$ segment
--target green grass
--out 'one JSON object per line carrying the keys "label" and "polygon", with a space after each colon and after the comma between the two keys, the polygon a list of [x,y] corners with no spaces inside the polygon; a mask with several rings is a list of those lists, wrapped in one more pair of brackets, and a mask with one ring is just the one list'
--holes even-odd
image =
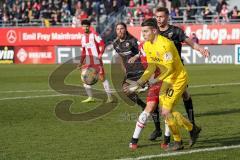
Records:
{"label": "green grass", "polygon": [[[135,121],[138,115],[141,111],[139,107],[128,105],[119,98],[117,107],[109,113],[97,119],[85,122],[71,121],[64,121],[58,118],[55,113],[55,105],[61,101],[68,99],[74,102],[70,109],[74,113],[78,113],[90,111],[98,106],[103,101],[98,98],[98,103],[88,104],[81,104],[80,101],[87,97],[80,96],[66,95],[51,97],[43,97],[23,99],[2,99],[6,98],[53,95],[60,94],[50,89],[48,81],[49,75],[59,66],[55,65],[0,65],[0,139],[0,159],[3,160],[19,159],[24,160],[46,160],[101,159],[113,159],[135,157],[165,153],[159,146],[160,141],[152,142],[148,140],[148,136],[154,128],[152,122],[149,122],[143,133],[139,142],[140,147],[137,151],[133,152],[128,149],[128,144],[135,127]],[[208,87],[191,88],[191,86],[202,85],[226,83],[240,83],[240,66],[234,65],[186,65],[190,79],[190,91],[192,95],[196,116],[197,123],[201,125],[203,129],[199,140],[193,149],[200,149],[212,147],[218,147],[230,145],[240,145],[240,132],[239,128],[240,118],[239,95],[240,85],[235,85]],[[225,159],[237,159],[240,155],[239,149],[232,149],[212,152],[204,152],[164,158],[173,160],[178,159],[184,160],[191,159],[210,159],[214,160]],[[65,80],[65,84],[70,84],[79,87],[81,84],[78,71],[73,71]],[[181,102],[175,108],[185,114],[183,106]],[[183,130],[184,144],[187,145],[188,135]],[[121,77],[117,71],[114,75],[121,81]],[[102,88],[101,82],[94,87]],[[5,91],[22,91],[20,92],[3,92]],[[35,90],[31,92],[23,92],[23,91]],[[109,66],[106,67],[108,74]]]}

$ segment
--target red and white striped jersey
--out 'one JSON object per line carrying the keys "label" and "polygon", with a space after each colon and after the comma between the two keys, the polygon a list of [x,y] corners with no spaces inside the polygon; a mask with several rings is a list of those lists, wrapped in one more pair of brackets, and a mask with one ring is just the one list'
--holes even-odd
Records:
{"label": "red and white striped jersey", "polygon": [[87,34],[83,34],[81,41],[82,48],[81,63],[82,65],[84,62],[84,65],[95,65],[102,64],[102,55],[104,51],[105,47],[104,41],[102,39],[97,33],[91,33]]}
{"label": "red and white striped jersey", "polygon": [[147,63],[146,54],[143,49],[143,46],[144,42],[139,42],[139,44],[138,48],[140,52],[140,56],[141,62],[146,70],[147,67]]}

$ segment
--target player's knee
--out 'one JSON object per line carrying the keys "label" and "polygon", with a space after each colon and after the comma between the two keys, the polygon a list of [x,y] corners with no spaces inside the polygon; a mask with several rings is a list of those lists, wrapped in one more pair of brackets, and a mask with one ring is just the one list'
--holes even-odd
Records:
{"label": "player's knee", "polygon": [[173,117],[175,117],[175,119],[180,119],[178,118],[182,115],[178,112],[172,112]]}
{"label": "player's knee", "polygon": [[147,102],[145,110],[146,111],[150,113],[151,113],[156,109],[157,105],[157,103],[152,101],[151,102]]}
{"label": "player's knee", "polygon": [[162,107],[161,115],[166,119],[170,116],[171,116],[170,110],[163,108]]}
{"label": "player's knee", "polygon": [[173,115],[170,113],[166,115],[165,118],[166,123],[170,126],[175,125],[175,121]]}

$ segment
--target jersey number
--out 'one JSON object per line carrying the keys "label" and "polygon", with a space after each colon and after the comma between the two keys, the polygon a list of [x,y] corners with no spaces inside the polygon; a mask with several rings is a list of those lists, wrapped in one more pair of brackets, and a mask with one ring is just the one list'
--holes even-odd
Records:
{"label": "jersey number", "polygon": [[172,96],[174,92],[174,90],[169,88],[167,90],[167,94],[166,92],[167,96],[172,97]]}

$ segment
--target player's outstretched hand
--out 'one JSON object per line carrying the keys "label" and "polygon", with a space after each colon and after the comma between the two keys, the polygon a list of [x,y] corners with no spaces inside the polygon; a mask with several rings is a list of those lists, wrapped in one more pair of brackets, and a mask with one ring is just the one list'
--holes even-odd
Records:
{"label": "player's outstretched hand", "polygon": [[200,48],[199,49],[200,53],[205,57],[209,57],[210,55],[210,53],[208,49]]}
{"label": "player's outstretched hand", "polygon": [[159,82],[159,80],[155,79],[149,79],[148,82],[149,85],[153,85]]}
{"label": "player's outstretched hand", "polygon": [[134,81],[127,79],[126,81],[129,85],[124,88],[124,92],[130,93],[137,92],[140,87],[141,89],[141,86],[135,81]]}

